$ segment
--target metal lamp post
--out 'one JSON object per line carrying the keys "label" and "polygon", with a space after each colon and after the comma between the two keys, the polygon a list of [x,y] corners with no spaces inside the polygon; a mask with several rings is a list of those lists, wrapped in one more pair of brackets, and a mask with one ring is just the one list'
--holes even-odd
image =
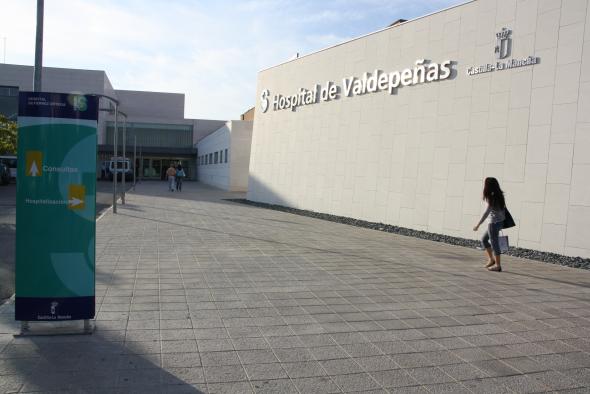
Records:
{"label": "metal lamp post", "polygon": [[122,140],[123,138],[122,145],[122,152],[123,160],[122,167],[123,165],[121,177],[122,175],[122,186],[121,201],[122,205],[125,205],[126,180],[126,125],[126,119],[124,119],[123,133]]}
{"label": "metal lamp post", "polygon": [[117,214],[117,171],[118,163],[117,156],[118,134],[118,119],[119,115],[123,116],[126,124],[126,120],[127,116],[124,112],[119,111],[119,101],[112,97],[106,95],[98,94],[92,94],[95,96],[109,100],[112,108],[104,109],[99,110],[112,113],[114,108],[114,119],[113,152],[113,156],[115,160],[114,169],[115,173],[113,176],[113,213]]}
{"label": "metal lamp post", "polygon": [[34,79],[34,91],[38,92],[42,91],[42,65],[43,43],[43,33],[44,11],[44,0],[37,0],[37,16],[36,37],[35,56]]}
{"label": "metal lamp post", "polygon": [[136,151],[137,141],[137,137],[138,136],[134,135],[134,151],[133,158],[134,156],[133,165],[133,190],[135,191],[136,180],[137,160]]}

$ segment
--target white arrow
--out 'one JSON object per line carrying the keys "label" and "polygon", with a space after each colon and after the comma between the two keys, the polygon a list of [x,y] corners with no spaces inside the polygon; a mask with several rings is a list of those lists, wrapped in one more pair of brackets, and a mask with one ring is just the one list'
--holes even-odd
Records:
{"label": "white arrow", "polygon": [[39,172],[35,161],[32,161],[32,164],[29,172],[31,176],[35,177],[38,176]]}
{"label": "white arrow", "polygon": [[78,198],[73,198],[69,200],[70,207],[71,206],[76,206],[81,204],[82,202],[83,204],[83,200],[77,199]]}

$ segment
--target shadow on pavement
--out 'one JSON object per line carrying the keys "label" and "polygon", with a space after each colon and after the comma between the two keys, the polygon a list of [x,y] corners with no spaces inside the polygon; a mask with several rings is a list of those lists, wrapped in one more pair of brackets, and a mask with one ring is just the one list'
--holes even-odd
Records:
{"label": "shadow on pavement", "polygon": [[15,242],[16,228],[15,224],[0,223],[0,304],[14,293],[14,283],[15,278],[14,274],[15,268]]}
{"label": "shadow on pavement", "polygon": [[[199,377],[202,373],[200,366],[194,367],[176,368],[178,361],[171,357],[163,357],[159,352],[159,342],[124,342],[118,331],[96,331],[93,335],[45,336],[17,337],[2,350],[0,362],[3,375],[1,379],[0,388],[4,393],[11,390],[53,392],[65,390],[73,392],[163,393],[200,393],[205,384]],[[194,383],[187,383],[172,373],[193,377]],[[149,353],[154,350],[154,345],[158,345],[157,352]]]}

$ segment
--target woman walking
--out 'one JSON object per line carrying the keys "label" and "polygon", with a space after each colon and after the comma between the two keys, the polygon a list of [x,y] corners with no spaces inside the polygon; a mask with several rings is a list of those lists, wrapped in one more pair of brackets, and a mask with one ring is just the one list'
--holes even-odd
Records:
{"label": "woman walking", "polygon": [[177,165],[176,172],[176,189],[178,192],[182,191],[182,185],[183,179],[185,176],[186,175],[181,164],[180,163]]}
{"label": "woman walking", "polygon": [[473,230],[477,231],[480,225],[488,218],[488,228],[481,240],[483,248],[484,248],[488,258],[488,263],[484,266],[490,271],[501,272],[501,253],[498,239],[500,230],[502,230],[506,216],[506,206],[503,192],[496,178],[489,177],[485,179],[483,193],[483,200],[487,202],[488,206],[480,220]]}

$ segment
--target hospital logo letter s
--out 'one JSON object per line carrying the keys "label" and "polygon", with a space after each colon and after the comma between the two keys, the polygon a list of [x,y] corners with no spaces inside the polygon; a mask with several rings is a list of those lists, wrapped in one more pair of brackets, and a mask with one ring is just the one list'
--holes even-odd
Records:
{"label": "hospital logo letter s", "polygon": [[268,110],[269,104],[269,102],[268,97],[270,93],[269,90],[265,89],[266,90],[263,90],[260,97],[261,101],[261,108],[263,113],[264,113]]}

